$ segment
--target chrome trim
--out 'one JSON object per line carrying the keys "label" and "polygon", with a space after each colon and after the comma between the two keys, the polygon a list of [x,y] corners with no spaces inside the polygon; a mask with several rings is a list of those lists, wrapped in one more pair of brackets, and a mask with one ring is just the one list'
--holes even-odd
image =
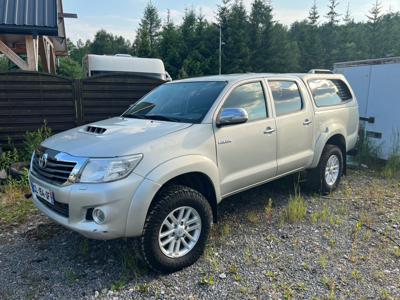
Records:
{"label": "chrome trim", "polygon": [[[35,151],[32,156],[30,171],[37,177],[46,182],[59,186],[65,186],[70,185],[77,182],[84,167],[90,158],[73,156],[66,153],[61,152],[54,150],[42,147],[41,147]],[[33,167],[32,167],[35,154],[39,156],[46,154],[52,159],[60,162],[75,163],[75,165],[70,173],[68,178],[65,183],[61,184],[52,181],[45,178],[39,174],[35,172]]]}

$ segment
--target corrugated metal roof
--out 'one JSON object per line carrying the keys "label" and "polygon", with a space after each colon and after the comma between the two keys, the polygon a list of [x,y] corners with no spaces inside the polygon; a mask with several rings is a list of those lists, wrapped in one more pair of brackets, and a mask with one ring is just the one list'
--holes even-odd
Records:
{"label": "corrugated metal roof", "polygon": [[56,0],[0,0],[0,33],[7,34],[31,34],[56,36],[58,34],[57,17],[57,4]]}

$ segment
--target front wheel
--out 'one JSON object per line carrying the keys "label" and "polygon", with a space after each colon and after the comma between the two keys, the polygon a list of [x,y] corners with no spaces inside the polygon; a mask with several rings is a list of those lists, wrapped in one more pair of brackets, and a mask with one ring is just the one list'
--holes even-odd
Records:
{"label": "front wheel", "polygon": [[197,261],[202,254],[204,250],[212,222],[212,213],[210,205],[203,195],[197,191],[185,186],[174,185],[166,188],[159,194],[154,205],[149,212],[141,239],[141,247],[143,256],[148,265],[154,270],[162,272],[174,272],[190,265]]}
{"label": "front wheel", "polygon": [[323,194],[327,194],[335,190],[339,184],[341,178],[343,174],[343,154],[341,150],[338,146],[329,144],[325,146],[325,147],[321,156],[320,161],[318,165],[315,169],[311,170],[309,176],[309,180],[311,187],[318,190]]}

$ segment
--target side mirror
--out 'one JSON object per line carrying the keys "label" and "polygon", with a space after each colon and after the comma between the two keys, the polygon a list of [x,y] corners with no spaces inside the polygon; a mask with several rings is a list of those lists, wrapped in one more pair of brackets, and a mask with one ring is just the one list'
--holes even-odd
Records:
{"label": "side mirror", "polygon": [[230,125],[240,124],[244,123],[248,121],[248,114],[246,110],[242,108],[223,108],[217,120],[217,126],[220,127]]}

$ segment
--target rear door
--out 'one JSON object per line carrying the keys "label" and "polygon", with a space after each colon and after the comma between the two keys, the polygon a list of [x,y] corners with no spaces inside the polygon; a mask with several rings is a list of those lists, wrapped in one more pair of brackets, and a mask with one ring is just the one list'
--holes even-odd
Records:
{"label": "rear door", "polygon": [[283,78],[279,79],[268,80],[268,84],[273,102],[276,119],[277,137],[277,174],[280,175],[306,167],[312,162],[313,156],[313,146],[314,142],[313,125],[313,109],[307,94],[303,93],[306,90],[304,84],[300,80]]}
{"label": "rear door", "polygon": [[276,158],[276,125],[269,106],[266,101],[265,86],[262,80],[244,83],[234,87],[228,95],[218,112],[225,108],[242,108],[246,110],[249,116],[249,120],[246,123],[221,127],[214,126],[217,149],[218,168],[220,173],[221,189],[222,196],[225,196],[250,186],[264,181],[275,176],[277,167]]}

